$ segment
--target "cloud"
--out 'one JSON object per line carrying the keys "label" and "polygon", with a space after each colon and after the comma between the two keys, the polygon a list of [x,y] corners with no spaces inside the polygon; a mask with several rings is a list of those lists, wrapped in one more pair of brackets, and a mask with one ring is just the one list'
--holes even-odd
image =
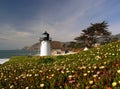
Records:
{"label": "cloud", "polygon": [[[2,46],[0,46],[1,47],[0,49],[4,46],[10,46],[10,48],[22,48],[22,47],[31,45],[37,42],[39,42],[39,38],[42,34],[44,31],[48,31],[50,34],[53,40],[64,41],[72,41],[75,37],[80,35],[81,31],[89,26],[91,22],[93,23],[102,21],[108,19],[107,21],[112,21],[112,19],[109,19],[114,17],[118,11],[117,9],[118,9],[120,5],[113,6],[114,4],[114,2],[108,2],[108,0],[85,0],[67,0],[65,4],[61,3],[60,5],[57,1],[57,3],[48,3],[39,7],[37,5],[37,10],[31,19],[25,18],[25,20],[19,21],[20,18],[16,19],[18,20],[17,24],[13,19],[13,22],[9,23],[3,23],[0,27],[0,44],[6,44]],[[118,23],[112,23],[109,28],[110,28],[110,32],[111,30],[115,35],[118,31],[119,32],[119,20]],[[22,14],[26,14],[27,16],[27,12]],[[16,16],[19,17],[19,16],[20,15]],[[12,19],[11,17],[11,19],[10,22]],[[40,7],[40,11],[39,9]]]}
{"label": "cloud", "polygon": [[8,49],[9,46],[10,48],[11,49],[21,48],[27,45],[29,45],[33,44],[34,40],[33,38],[32,40],[32,34],[30,32],[26,32],[19,30],[20,31],[16,30],[16,28],[14,26],[6,24],[7,25],[2,26],[0,30],[1,30],[0,35],[0,44],[6,44],[1,46],[0,45],[0,49],[6,48],[4,47],[5,45]]}
{"label": "cloud", "polygon": [[7,40],[9,40],[3,37],[0,37],[0,40],[4,40],[2,41]]}
{"label": "cloud", "polygon": [[18,38],[23,38],[30,37],[32,34],[31,33],[19,30],[15,30],[17,29],[13,26],[11,25],[6,24],[8,25],[3,25],[5,26],[1,27],[1,31],[0,36],[1,38],[5,38],[10,40]]}
{"label": "cloud", "polygon": [[[96,0],[92,0],[88,2],[90,3],[86,3],[86,1],[82,0],[82,2],[77,0],[77,1],[70,0],[69,4],[66,5],[68,6],[64,6],[60,8],[58,13],[54,12],[55,10],[56,12],[55,8],[49,9],[48,13],[47,11],[44,13],[48,15],[43,15],[42,19],[37,19],[37,23],[34,19],[34,21],[29,23],[29,27],[25,28],[28,29],[30,29],[28,30],[32,32],[30,33],[34,33],[33,36],[34,34],[34,39],[41,35],[43,33],[41,32],[47,31],[49,32],[54,40],[67,41],[73,40],[73,39],[81,33],[81,30],[85,29],[87,25],[91,23],[91,21],[85,17],[87,13],[88,14],[90,15],[90,13],[88,13],[88,12],[97,7],[99,7],[103,4],[105,0],[101,0],[96,2]],[[38,12],[37,18],[41,17],[41,13],[39,14]],[[51,14],[53,15],[51,18]],[[97,11],[96,9],[95,12]]]}
{"label": "cloud", "polygon": [[110,32],[111,31],[113,35],[119,34],[120,32],[120,22],[118,22],[114,23],[116,22],[112,23],[109,27]]}
{"label": "cloud", "polygon": [[[54,39],[62,41],[69,41],[74,39],[74,37],[78,36],[80,34],[81,30],[83,30],[85,26],[82,26],[80,25],[85,23],[86,25],[86,22],[90,24],[90,23],[86,17],[85,17],[88,12],[88,11],[92,9],[100,6],[104,1],[105,0],[97,1],[97,2],[95,1],[97,0],[92,0],[88,3],[85,2],[87,1],[82,0],[82,2],[77,1],[79,0],[76,1],[78,2],[74,1],[71,0],[71,1],[68,6],[60,7],[65,9],[62,9],[62,13],[60,10],[60,13],[56,13],[61,15],[58,16],[62,16],[64,17],[60,20],[55,20],[54,22],[52,21],[54,17],[53,18],[49,18],[49,13],[47,13],[48,17],[47,17],[47,21],[43,19],[41,22],[42,23],[38,23],[34,26],[36,30],[37,29],[39,29],[37,28],[41,29],[41,31],[47,30],[48,31],[51,33]],[[93,3],[95,2],[96,2],[94,5]],[[55,15],[57,14],[52,14]],[[42,17],[45,18],[46,18],[46,17]],[[60,18],[62,17],[57,17]],[[41,24],[43,25],[40,25]]]}

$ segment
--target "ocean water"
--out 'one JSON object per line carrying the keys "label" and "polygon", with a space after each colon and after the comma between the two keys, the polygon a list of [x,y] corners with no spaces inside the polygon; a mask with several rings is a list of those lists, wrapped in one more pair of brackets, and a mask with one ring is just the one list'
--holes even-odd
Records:
{"label": "ocean water", "polygon": [[15,56],[19,56],[30,55],[34,55],[38,54],[38,51],[34,51],[22,50],[0,50],[0,64],[2,64],[7,61],[8,61],[10,57]]}

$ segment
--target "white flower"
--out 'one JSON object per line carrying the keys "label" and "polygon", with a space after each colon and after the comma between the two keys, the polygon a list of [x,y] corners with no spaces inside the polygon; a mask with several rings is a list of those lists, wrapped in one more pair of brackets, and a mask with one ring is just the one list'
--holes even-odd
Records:
{"label": "white flower", "polygon": [[100,73],[100,71],[97,71],[98,76]]}
{"label": "white flower", "polygon": [[113,53],[112,55],[114,56],[116,54]]}
{"label": "white flower", "polygon": [[16,72],[16,70],[13,71]]}
{"label": "white flower", "polygon": [[82,74],[85,76],[87,76],[87,73]]}
{"label": "white flower", "polygon": [[113,82],[112,85],[114,87],[118,84],[115,82]]}
{"label": "white flower", "polygon": [[66,73],[69,73],[71,71],[67,70]]}
{"label": "white flower", "polygon": [[62,74],[64,74],[64,71],[61,71]]}
{"label": "white flower", "polygon": [[72,73],[74,73],[74,70],[72,70]]}
{"label": "white flower", "polygon": [[94,78],[98,77],[96,76],[98,75],[93,75]]}
{"label": "white flower", "polygon": [[88,68],[91,69],[90,65]]}
{"label": "white flower", "polygon": [[39,76],[39,74],[35,74],[35,76]]}
{"label": "white flower", "polygon": [[15,85],[11,85],[10,88],[13,88],[14,86]]}
{"label": "white flower", "polygon": [[57,71],[61,70],[59,69],[58,67]]}
{"label": "white flower", "polygon": [[101,77],[98,77],[98,79],[101,79]]}
{"label": "white flower", "polygon": [[99,55],[94,58],[97,60],[101,59],[101,58]]}
{"label": "white flower", "polygon": [[41,70],[38,72],[42,73],[44,71]]}
{"label": "white flower", "polygon": [[95,69],[98,67],[94,66],[94,70]]}
{"label": "white flower", "polygon": [[71,78],[74,76],[70,75],[67,77]]}
{"label": "white flower", "polygon": [[90,73],[90,71],[87,71],[87,73]]}
{"label": "white flower", "polygon": [[50,75],[53,77],[54,75],[55,74]]}
{"label": "white flower", "polygon": [[47,75],[46,78],[49,78]]}
{"label": "white flower", "polygon": [[106,64],[106,62],[103,63]]}
{"label": "white flower", "polygon": [[[9,80],[5,78],[4,80],[7,81],[5,80]],[[1,79],[1,78],[0,77],[0,79]]]}
{"label": "white flower", "polygon": [[117,70],[117,73],[120,74],[120,70]]}
{"label": "white flower", "polygon": [[24,88],[27,89],[29,89],[29,87]]}
{"label": "white flower", "polygon": [[18,77],[14,78],[17,80],[18,80]]}
{"label": "white flower", "polygon": [[44,84],[40,84],[40,87],[44,87]]}
{"label": "white flower", "polygon": [[117,82],[120,84],[120,81]]}
{"label": "white flower", "polygon": [[79,67],[80,70],[82,70],[82,67]]}
{"label": "white flower", "polygon": [[22,78],[26,78],[26,76],[22,76]]}
{"label": "white flower", "polygon": [[93,84],[93,83],[92,79],[90,82],[89,80],[89,84]]}
{"label": "white flower", "polygon": [[86,69],[86,66],[81,67],[84,69]]}
{"label": "white flower", "polygon": [[27,77],[31,77],[33,75],[31,74],[27,74]]}
{"label": "white flower", "polygon": [[105,68],[105,66],[101,66],[98,68],[103,69]]}
{"label": "white flower", "polygon": [[68,70],[68,68],[65,69]]}

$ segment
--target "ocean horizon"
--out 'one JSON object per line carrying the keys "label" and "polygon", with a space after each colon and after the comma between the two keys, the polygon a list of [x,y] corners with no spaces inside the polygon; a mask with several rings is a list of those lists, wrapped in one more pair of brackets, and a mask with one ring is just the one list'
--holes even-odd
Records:
{"label": "ocean horizon", "polygon": [[24,50],[0,50],[0,64],[2,64],[10,59],[10,57],[15,56],[21,56],[34,55],[38,54],[38,51]]}

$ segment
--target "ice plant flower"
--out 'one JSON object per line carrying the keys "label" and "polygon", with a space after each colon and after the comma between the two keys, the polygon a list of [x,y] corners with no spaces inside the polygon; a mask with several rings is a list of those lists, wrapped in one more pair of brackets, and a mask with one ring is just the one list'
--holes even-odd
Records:
{"label": "ice plant flower", "polygon": [[95,78],[99,75],[93,75],[94,79]]}
{"label": "ice plant flower", "polygon": [[86,86],[85,89],[89,89],[89,86]]}
{"label": "ice plant flower", "polygon": [[91,69],[90,65],[88,68]]}
{"label": "ice plant flower", "polygon": [[13,85],[11,85],[10,88],[11,89],[15,86]]}
{"label": "ice plant flower", "polygon": [[106,89],[113,89],[111,87],[107,87]]}
{"label": "ice plant flower", "polygon": [[84,73],[83,76],[87,76],[87,73]]}
{"label": "ice plant flower", "polygon": [[120,70],[117,70],[117,73],[120,74]]}
{"label": "ice plant flower", "polygon": [[50,75],[53,77],[54,75],[55,74]]}
{"label": "ice plant flower", "polygon": [[98,79],[101,79],[101,77],[98,77]]}
{"label": "ice plant flower", "polygon": [[87,71],[87,73],[90,73],[90,71]]}
{"label": "ice plant flower", "polygon": [[106,62],[103,63],[106,64]]}
{"label": "ice plant flower", "polygon": [[27,74],[27,77],[31,77],[33,75],[31,74]]}
{"label": "ice plant flower", "polygon": [[35,76],[39,76],[39,74],[35,74]]}
{"label": "ice plant flower", "polygon": [[29,87],[24,88],[27,89],[29,89]]}
{"label": "ice plant flower", "polygon": [[105,66],[101,66],[98,68],[103,69],[105,68]]}
{"label": "ice plant flower", "polygon": [[120,84],[120,81],[117,82]]}
{"label": "ice plant flower", "polygon": [[94,58],[97,60],[101,59],[101,58],[99,55]]}
{"label": "ice plant flower", "polygon": [[98,76],[100,73],[100,71],[97,71]]}
{"label": "ice plant flower", "polygon": [[70,78],[72,78],[72,75],[67,76]]}
{"label": "ice plant flower", "polygon": [[84,69],[86,69],[86,66],[81,67]]}
{"label": "ice plant flower", "polygon": [[40,85],[41,88],[45,86],[44,85],[43,83],[41,84]]}
{"label": "ice plant flower", "polygon": [[72,70],[72,73],[74,73],[74,70]]}
{"label": "ice plant flower", "polygon": [[89,84],[91,84],[92,86],[93,82],[92,79],[90,82],[89,80]]}
{"label": "ice plant flower", "polygon": [[75,82],[75,80],[70,80],[69,83],[71,83],[71,84]]}
{"label": "ice plant flower", "polygon": [[115,82],[113,82],[112,85],[114,87],[118,84]]}
{"label": "ice plant flower", "polygon": [[69,73],[71,71],[67,70],[66,73]]}
{"label": "ice plant flower", "polygon": [[41,70],[38,72],[42,73],[44,71]]}
{"label": "ice plant flower", "polygon": [[72,80],[73,76],[71,75],[69,75],[68,78],[70,80]]}
{"label": "ice plant flower", "polygon": [[98,67],[94,66],[94,70],[95,69]]}
{"label": "ice plant flower", "polygon": [[64,74],[64,71],[61,71],[62,74]]}

